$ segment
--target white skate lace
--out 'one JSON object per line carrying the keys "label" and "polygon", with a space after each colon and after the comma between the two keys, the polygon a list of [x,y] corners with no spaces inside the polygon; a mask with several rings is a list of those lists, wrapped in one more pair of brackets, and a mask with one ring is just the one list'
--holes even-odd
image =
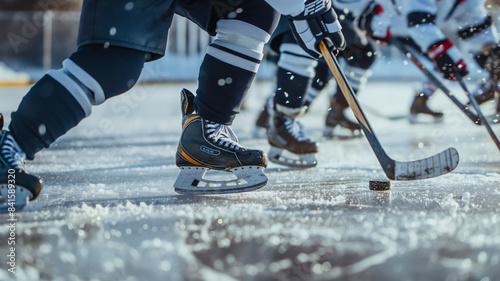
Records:
{"label": "white skate lace", "polygon": [[24,170],[26,155],[21,149],[11,135],[7,135],[3,145],[1,148],[1,156],[7,164],[11,165],[11,168]]}
{"label": "white skate lace", "polygon": [[305,141],[308,139],[307,138],[303,132],[303,127],[301,123],[294,118],[285,115],[285,126],[287,130],[293,137],[299,141]]}
{"label": "white skate lace", "polygon": [[237,151],[245,149],[238,143],[238,138],[229,126],[224,125],[216,123],[211,121],[205,120],[205,125],[206,131],[208,138],[212,139],[215,143],[226,148]]}

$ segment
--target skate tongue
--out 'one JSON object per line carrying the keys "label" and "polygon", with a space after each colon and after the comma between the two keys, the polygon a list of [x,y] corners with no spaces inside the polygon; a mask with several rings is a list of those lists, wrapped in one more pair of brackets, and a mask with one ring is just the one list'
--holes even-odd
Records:
{"label": "skate tongue", "polygon": [[207,133],[213,140],[221,145],[223,145],[232,149],[239,150],[244,150],[242,146],[238,142],[238,138],[229,126],[223,125],[209,120],[205,120],[207,125]]}
{"label": "skate tongue", "polygon": [[195,111],[194,106],[194,99],[195,97],[193,93],[186,89],[183,89],[181,92],[181,104],[182,116],[190,115],[191,114]]}
{"label": "skate tongue", "polygon": [[304,134],[302,130],[302,124],[294,118],[285,115],[285,125],[292,136],[298,140],[299,141],[303,141],[307,140],[307,138]]}

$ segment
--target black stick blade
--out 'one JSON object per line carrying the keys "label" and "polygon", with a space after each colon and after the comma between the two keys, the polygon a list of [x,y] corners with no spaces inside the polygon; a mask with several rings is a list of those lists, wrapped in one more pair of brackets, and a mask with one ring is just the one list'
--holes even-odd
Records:
{"label": "black stick blade", "polygon": [[456,149],[452,148],[448,148],[440,153],[428,158],[414,161],[404,162],[395,161],[394,180],[402,180],[400,181],[411,180],[426,179],[436,177],[451,172],[458,166],[459,160],[459,155]]}

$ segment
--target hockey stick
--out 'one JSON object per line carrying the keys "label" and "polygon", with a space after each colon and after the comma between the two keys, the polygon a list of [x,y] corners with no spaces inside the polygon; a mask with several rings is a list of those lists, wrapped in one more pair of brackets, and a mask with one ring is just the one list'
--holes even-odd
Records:
{"label": "hockey stick", "polygon": [[404,162],[396,161],[390,158],[386,153],[375,135],[364,114],[361,109],[353,90],[344,74],[340,69],[338,61],[322,40],[319,44],[319,48],[350,107],[358,121],[383,170],[388,178],[392,180],[414,180],[431,178],[445,174],[450,172],[457,167],[459,160],[458,152],[453,148],[449,148],[442,152],[431,157],[419,160]]}
{"label": "hockey stick", "polygon": [[480,118],[481,124],[485,125],[486,128],[491,137],[497,146],[497,147],[500,151],[500,142],[499,140],[493,131],[490,125],[480,109],[479,105],[476,100],[471,94],[469,90],[463,79],[464,78],[457,74],[455,75],[457,80],[468,97],[470,101],[474,107]]}
{"label": "hockey stick", "polygon": [[405,55],[410,58],[413,63],[423,72],[426,77],[430,80],[443,92],[451,99],[453,103],[455,103],[469,119],[477,125],[482,125],[480,117],[469,110],[469,108],[460,102],[451,92],[448,88],[444,86],[438,78],[422,64],[418,61],[417,56],[414,51],[409,48],[401,42],[394,38],[391,38],[389,42],[395,46]]}

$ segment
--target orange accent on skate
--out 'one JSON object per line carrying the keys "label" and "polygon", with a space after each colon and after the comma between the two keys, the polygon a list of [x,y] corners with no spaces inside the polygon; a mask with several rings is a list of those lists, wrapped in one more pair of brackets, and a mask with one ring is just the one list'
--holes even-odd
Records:
{"label": "orange accent on skate", "polygon": [[182,157],[186,159],[188,161],[196,165],[200,165],[202,164],[198,162],[193,159],[182,150],[183,149],[179,147],[179,149],[178,150]]}
{"label": "orange accent on skate", "polygon": [[193,116],[189,118],[188,119],[184,124],[183,129],[187,126],[187,124],[194,120],[201,117],[197,116]]}

